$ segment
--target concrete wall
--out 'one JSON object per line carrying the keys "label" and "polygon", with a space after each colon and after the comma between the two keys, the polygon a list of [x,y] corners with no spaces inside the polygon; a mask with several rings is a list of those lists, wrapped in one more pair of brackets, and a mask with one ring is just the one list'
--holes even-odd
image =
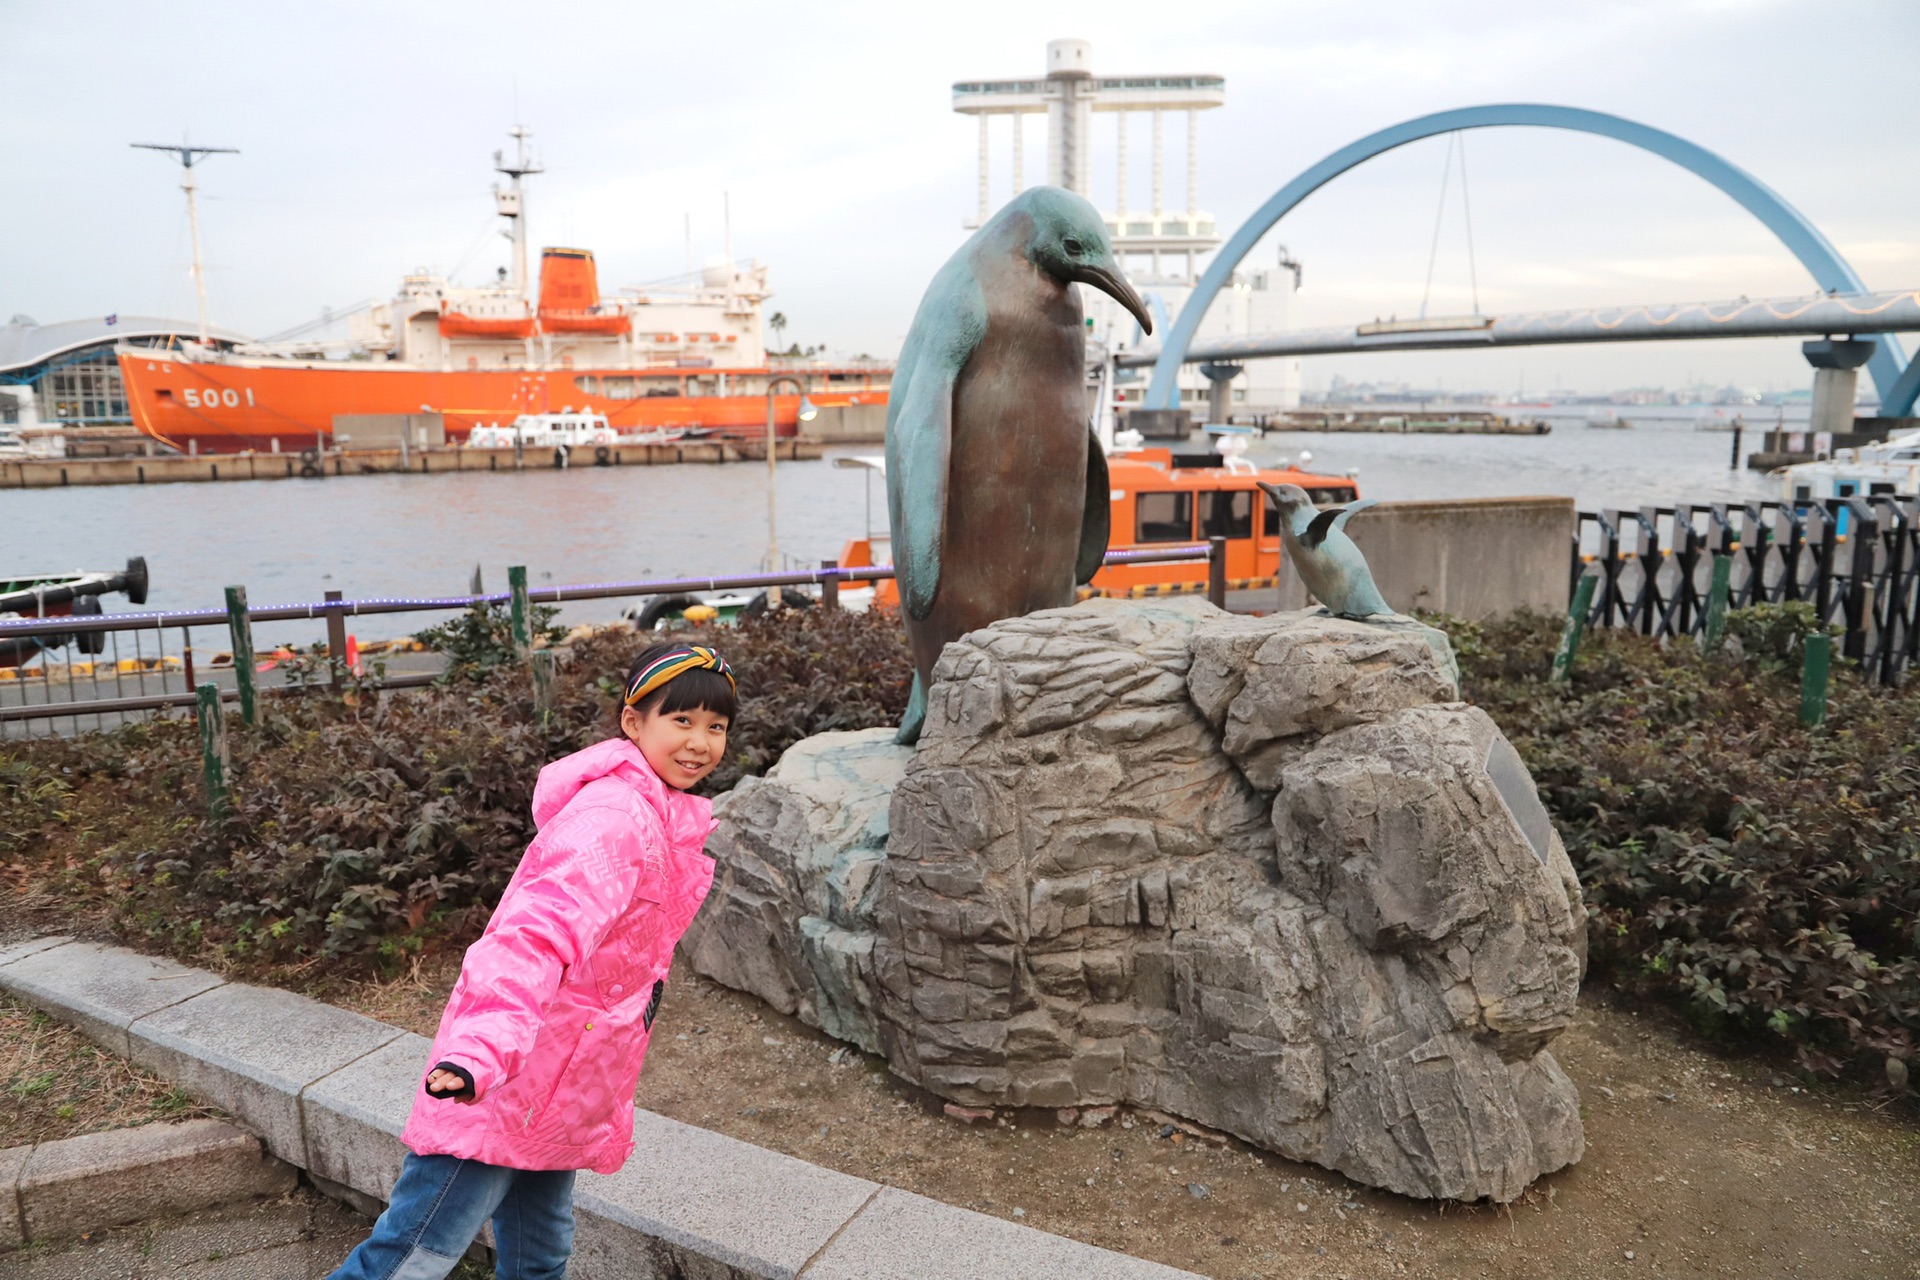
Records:
{"label": "concrete wall", "polygon": [[[1345,529],[1364,553],[1383,596],[1395,609],[1440,611],[1471,619],[1497,617],[1524,607],[1562,613],[1569,603],[1569,559],[1576,509],[1570,497],[1520,497],[1386,502],[1354,516]],[[1289,565],[1283,565],[1279,607],[1294,610],[1306,606],[1306,591]]]}
{"label": "concrete wall", "polygon": [[821,407],[813,420],[800,424],[800,439],[827,445],[884,443],[888,405],[884,403]]}
{"label": "concrete wall", "polygon": [[338,446],[344,438],[346,446],[358,450],[399,450],[404,435],[410,448],[439,448],[446,444],[443,414],[427,412],[414,414],[335,414],[332,419],[334,441]]}

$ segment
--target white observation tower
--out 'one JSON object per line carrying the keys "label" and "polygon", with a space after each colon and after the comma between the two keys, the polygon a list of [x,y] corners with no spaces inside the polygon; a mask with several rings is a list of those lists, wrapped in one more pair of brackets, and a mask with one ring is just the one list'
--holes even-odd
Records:
{"label": "white observation tower", "polygon": [[[1024,117],[1043,113],[1047,119],[1047,183],[1072,190],[1103,206],[1091,185],[1096,113],[1110,113],[1116,143],[1113,200],[1102,212],[1114,249],[1163,326],[1186,304],[1202,258],[1221,244],[1214,216],[1199,207],[1199,113],[1225,105],[1225,80],[1218,75],[1178,74],[1103,76],[1093,72],[1090,42],[1058,38],[1048,43],[1044,75],[1022,79],[961,81],[952,85],[954,112],[978,117],[978,210],[966,227],[980,226],[994,210],[990,147],[994,116],[1010,117],[1012,193],[1026,188]],[[1198,332],[1208,338],[1285,330],[1300,278],[1300,264],[1280,245],[1274,266],[1238,269],[1209,309]],[[1300,370],[1298,359],[1255,361],[1244,367],[1214,366],[1210,375],[1189,364],[1178,377],[1184,403],[1217,398],[1219,411],[1277,411],[1298,407]],[[1132,317],[1103,293],[1081,290],[1092,341],[1110,349],[1143,340]],[[1150,120],[1151,176],[1147,209],[1131,207],[1130,118],[1143,112]],[[1186,129],[1184,206],[1169,207],[1165,179],[1166,115],[1183,111]],[[1145,381],[1130,370],[1116,373],[1115,398],[1122,407],[1139,401]]]}
{"label": "white observation tower", "polygon": [[[992,116],[1011,116],[1013,192],[1026,187],[1022,119],[1029,114],[1047,115],[1047,183],[1072,190],[1100,204],[1090,187],[1095,112],[1114,114],[1117,142],[1115,199],[1105,218],[1116,252],[1123,255],[1146,254],[1152,256],[1151,278],[1162,276],[1164,255],[1182,255],[1185,278],[1193,278],[1194,257],[1220,244],[1212,215],[1201,210],[1198,201],[1198,116],[1201,111],[1225,105],[1225,78],[1215,75],[1142,75],[1103,77],[1092,73],[1090,42],[1077,39],[1057,39],[1047,43],[1046,74],[1039,78],[956,82],[952,87],[954,111],[979,118],[979,207],[971,226],[981,225],[991,213],[989,148]],[[1137,111],[1150,115],[1152,144],[1151,197],[1149,210],[1129,210],[1128,120]],[[1187,133],[1185,206],[1169,211],[1164,188],[1164,116],[1170,112],[1185,112]]]}

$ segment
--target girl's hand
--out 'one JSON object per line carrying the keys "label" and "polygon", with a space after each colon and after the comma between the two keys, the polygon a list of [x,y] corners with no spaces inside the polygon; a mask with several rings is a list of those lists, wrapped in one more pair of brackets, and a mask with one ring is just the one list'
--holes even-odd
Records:
{"label": "girl's hand", "polygon": [[471,1086],[459,1075],[452,1071],[437,1067],[428,1074],[425,1083],[427,1092],[430,1097],[443,1100],[449,1099],[471,1106],[477,1100]]}

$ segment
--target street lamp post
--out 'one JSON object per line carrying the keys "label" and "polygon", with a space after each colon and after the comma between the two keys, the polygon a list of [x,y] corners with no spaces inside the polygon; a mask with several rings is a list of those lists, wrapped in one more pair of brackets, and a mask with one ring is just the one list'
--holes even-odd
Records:
{"label": "street lamp post", "polygon": [[[776,501],[776,444],[775,397],[777,388],[782,384],[790,384],[801,393],[798,414],[799,422],[811,421],[817,414],[817,409],[805,394],[806,388],[799,379],[789,376],[771,378],[767,386],[767,418],[766,441],[768,476],[768,546],[764,566],[768,574],[779,571],[779,554],[777,544]],[[782,588],[769,588],[768,607],[779,607]]]}

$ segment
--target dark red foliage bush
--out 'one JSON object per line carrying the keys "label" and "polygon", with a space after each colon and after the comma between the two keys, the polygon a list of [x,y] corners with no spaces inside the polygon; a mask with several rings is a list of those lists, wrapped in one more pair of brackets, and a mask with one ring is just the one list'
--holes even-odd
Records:
{"label": "dark red foliage bush", "polygon": [[1810,624],[1801,610],[1767,607],[1731,616],[1731,651],[1707,657],[1690,640],[1662,645],[1628,632],[1589,636],[1567,688],[1544,679],[1560,621],[1534,617],[1481,626],[1446,622],[1459,648],[1466,695],[1489,711],[1523,754],[1562,834],[1588,897],[1593,975],[1628,990],[1675,997],[1709,1030],[1786,1044],[1813,1073],[1880,1075],[1887,1058],[1912,1061],[1920,1028],[1920,693],[1878,688],[1849,671],[1836,672],[1825,726],[1801,726],[1797,638]]}
{"label": "dark red foliage bush", "polygon": [[[1913,1059],[1920,1032],[1920,692],[1884,690],[1838,670],[1827,724],[1811,731],[1798,724],[1798,645],[1810,622],[1790,606],[1732,615],[1730,650],[1708,658],[1689,642],[1660,645],[1629,633],[1590,634],[1567,687],[1545,680],[1559,620],[1527,616],[1485,625],[1443,620],[1460,653],[1466,695],[1492,713],[1527,760],[1573,857],[1592,908],[1593,979],[1679,1001],[1713,1032],[1790,1046],[1809,1070],[1827,1076]],[[235,809],[219,824],[206,820],[192,726],[177,721],[0,748],[0,886],[7,910],[70,926],[102,921],[132,943],[231,966],[268,969],[329,963],[347,975],[392,970],[426,946],[463,944],[476,934],[532,833],[527,804],[540,765],[613,733],[623,672],[650,636],[609,630],[577,643],[559,673],[552,718],[539,728],[524,667],[474,658],[446,685],[343,705],[323,695],[272,700],[261,728],[234,734]],[[907,701],[911,664],[896,615],[789,609],[704,634],[737,668],[743,703],[712,792],[767,769],[791,743],[814,732],[895,724]]]}
{"label": "dark red foliage bush", "polygon": [[[66,922],[92,917],[134,943],[231,965],[269,967],[323,960],[349,970],[390,970],[428,945],[475,937],[533,833],[528,805],[540,766],[615,733],[626,665],[654,637],[610,630],[578,644],[560,670],[552,718],[539,728],[525,667],[474,660],[443,686],[385,696],[362,690],[350,707],[321,695],[265,700],[261,726],[230,731],[234,783],[232,811],[218,823],[206,818],[196,731],[185,721],[160,722],[74,739],[8,744],[0,756],[0,869],[19,909]],[[897,616],[814,609],[785,610],[707,635],[735,665],[743,695],[726,762],[702,787],[711,795],[770,765],[793,741],[816,732],[898,723],[912,674]]]}

